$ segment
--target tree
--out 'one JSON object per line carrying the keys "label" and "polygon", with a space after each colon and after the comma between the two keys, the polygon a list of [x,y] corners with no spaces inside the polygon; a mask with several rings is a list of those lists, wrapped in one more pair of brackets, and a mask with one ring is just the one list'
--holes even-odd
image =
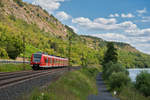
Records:
{"label": "tree", "polygon": [[137,90],[138,90],[146,96],[150,96],[150,73],[146,72],[141,72],[138,76],[137,74],[135,86]]}
{"label": "tree", "polygon": [[23,42],[15,37],[11,38],[8,38],[7,41],[6,46],[6,50],[8,54],[8,56],[12,59],[16,59],[16,57],[20,55],[21,52],[22,54],[23,50]]}
{"label": "tree", "polygon": [[114,63],[116,63],[118,61],[118,57],[117,50],[114,46],[115,45],[111,42],[110,41],[107,45],[107,50],[104,56],[104,59],[103,64],[109,63],[110,61]]}

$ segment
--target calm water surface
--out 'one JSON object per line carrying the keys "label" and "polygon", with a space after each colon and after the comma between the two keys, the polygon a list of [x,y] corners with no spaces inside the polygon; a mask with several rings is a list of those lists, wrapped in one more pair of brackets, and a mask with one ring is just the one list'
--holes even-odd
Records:
{"label": "calm water surface", "polygon": [[137,68],[135,69],[128,69],[130,78],[131,78],[132,82],[135,82],[136,81],[136,77],[140,72],[145,71],[149,72],[150,74],[150,68],[144,68],[146,69],[142,68],[144,69]]}

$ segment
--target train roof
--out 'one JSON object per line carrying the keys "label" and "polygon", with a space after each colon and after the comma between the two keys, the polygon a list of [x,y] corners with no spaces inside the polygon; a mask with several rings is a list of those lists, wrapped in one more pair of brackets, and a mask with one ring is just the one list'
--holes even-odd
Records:
{"label": "train roof", "polygon": [[68,60],[68,58],[58,57],[60,56],[49,55],[45,53],[42,53],[39,52],[35,53],[32,54],[41,54],[42,55],[51,57],[59,59]]}

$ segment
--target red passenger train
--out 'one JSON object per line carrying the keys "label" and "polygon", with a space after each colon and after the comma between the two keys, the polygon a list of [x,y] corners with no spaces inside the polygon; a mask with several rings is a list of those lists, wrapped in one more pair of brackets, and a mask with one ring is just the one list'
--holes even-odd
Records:
{"label": "red passenger train", "polygon": [[63,58],[54,56],[48,55],[41,53],[34,53],[33,55],[32,53],[31,60],[30,65],[31,65],[33,70],[37,70],[41,68],[46,68],[59,67],[63,67],[68,66],[68,59],[67,58]]}

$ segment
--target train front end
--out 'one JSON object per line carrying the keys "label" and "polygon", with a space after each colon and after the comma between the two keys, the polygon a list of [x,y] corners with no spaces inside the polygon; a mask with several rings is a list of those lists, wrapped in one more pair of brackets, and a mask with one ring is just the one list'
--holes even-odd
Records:
{"label": "train front end", "polygon": [[42,55],[41,53],[34,53],[33,55],[32,53],[31,60],[30,65],[31,65],[33,70],[38,70],[40,68]]}

